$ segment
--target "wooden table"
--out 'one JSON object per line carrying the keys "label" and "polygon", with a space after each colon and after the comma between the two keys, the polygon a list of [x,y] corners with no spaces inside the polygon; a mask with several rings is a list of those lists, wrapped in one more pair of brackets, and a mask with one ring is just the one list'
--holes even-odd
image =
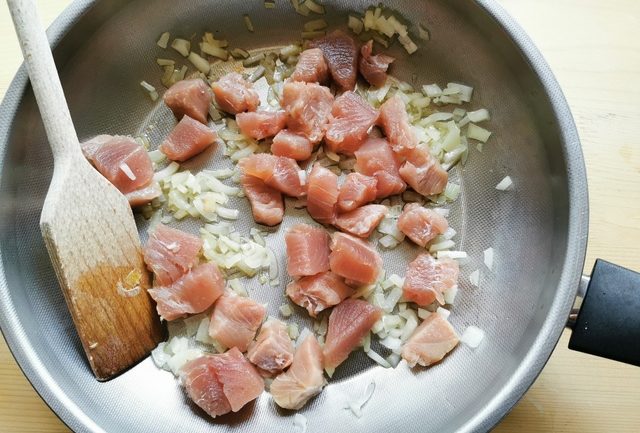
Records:
{"label": "wooden table", "polygon": [[[640,87],[638,83],[640,76],[640,2],[631,0],[499,0],[531,36],[550,64],[565,92],[580,132],[587,165],[590,197],[590,233],[585,270],[589,273],[595,258],[600,257],[640,271]],[[499,432],[636,433],[640,431],[640,369],[567,350],[569,332],[565,332],[551,359],[532,388],[495,431]],[[35,432],[44,433],[69,431],[45,405],[19,370],[2,339],[0,345],[0,431],[10,433]],[[0,98],[4,93],[22,60],[6,6],[0,3],[0,28],[4,30],[0,46]],[[39,0],[43,20],[48,24],[71,2],[67,0]]]}

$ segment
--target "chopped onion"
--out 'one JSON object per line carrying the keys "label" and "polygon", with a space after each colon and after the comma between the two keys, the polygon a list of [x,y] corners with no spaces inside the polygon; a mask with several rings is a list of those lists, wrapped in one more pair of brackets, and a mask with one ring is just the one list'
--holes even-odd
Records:
{"label": "chopped onion", "polygon": [[208,74],[210,70],[210,65],[208,61],[196,53],[194,52],[190,52],[188,56],[188,60],[201,72],[205,74]]}
{"label": "chopped onion", "polygon": [[368,350],[370,351],[366,352],[367,356],[383,367],[386,368],[391,368],[391,364],[384,359],[383,357],[373,350]]}
{"label": "chopped onion", "polygon": [[293,311],[290,305],[288,304],[282,304],[279,308],[280,314],[283,316],[288,318],[289,317],[293,314]]}
{"label": "chopped onion", "polygon": [[425,40],[430,40],[430,37],[429,30],[421,24],[419,24],[418,27],[419,35],[420,39]]}
{"label": "chopped onion", "polygon": [[391,350],[395,350],[399,349],[402,345],[402,342],[400,338],[395,338],[387,336],[389,337],[387,337],[381,340],[380,339],[380,344],[385,347]]}
{"label": "chopped onion", "polygon": [[159,66],[173,66],[175,65],[175,61],[170,59],[158,58],[157,57],[156,61]]}
{"label": "chopped onion", "polygon": [[318,38],[323,36],[327,33],[326,32],[322,30],[318,31],[305,31],[301,32],[301,38],[304,39],[313,39]]}
{"label": "chopped onion", "polygon": [[239,59],[239,58],[246,59],[250,56],[249,52],[243,49],[239,48],[235,48],[230,51],[230,53],[234,58]]}
{"label": "chopped onion", "polygon": [[148,94],[152,101],[156,101],[157,100],[159,96],[154,86],[145,81],[141,81],[140,84],[143,88]]}
{"label": "chopped onion", "polygon": [[[227,60],[229,53],[226,49],[219,47],[207,42],[200,43],[200,47],[203,53],[223,60]],[[206,74],[207,72],[201,71]]]}
{"label": "chopped onion", "polygon": [[191,45],[190,41],[183,39],[177,38],[172,41],[171,46],[171,47],[182,55],[182,56],[186,57],[188,56],[190,51]]}
{"label": "chopped onion", "polygon": [[177,162],[173,161],[168,165],[168,166],[154,174],[153,179],[155,181],[161,181],[168,178],[177,172],[179,168],[179,164]]}
{"label": "chopped onion", "polygon": [[162,48],[165,49],[167,48],[168,42],[170,38],[170,34],[169,32],[165,32],[163,33],[162,33],[157,42],[157,45]]}
{"label": "chopped onion", "polygon": [[436,255],[438,259],[444,258],[459,259],[466,259],[468,256],[466,252],[462,251],[450,251],[446,250],[448,251],[437,251]]}
{"label": "chopped onion", "polygon": [[455,285],[443,291],[443,296],[446,304],[453,305],[457,294],[458,292],[458,287],[459,286]]}
{"label": "chopped onion", "polygon": [[460,192],[460,185],[450,182],[446,185],[445,189],[444,193],[443,193],[445,197],[452,201],[456,200]]}
{"label": "chopped onion", "polygon": [[392,366],[392,368],[398,367],[397,366],[401,360],[402,359],[400,355],[396,353],[392,353],[386,358],[387,362]]}
{"label": "chopped onion", "polygon": [[287,326],[289,336],[292,340],[296,340],[300,334],[299,331],[298,325],[296,323],[292,323]]}
{"label": "chopped onion", "polygon": [[326,28],[327,26],[327,22],[323,19],[318,19],[310,21],[309,21],[303,25],[304,31],[308,32],[321,30]]}
{"label": "chopped onion", "polygon": [[478,285],[479,287],[479,282],[480,274],[479,270],[475,270],[469,274],[469,280],[471,284],[477,287]]}
{"label": "chopped onion", "polygon": [[166,352],[165,348],[167,344],[166,342],[160,342],[156,348],[152,350],[151,355],[153,361],[157,368],[163,368],[168,360],[171,358],[171,355]]}
{"label": "chopped onion", "polygon": [[411,39],[408,35],[399,35],[398,40],[403,46],[408,54],[413,54],[418,48],[417,46]]}
{"label": "chopped onion", "polygon": [[348,21],[348,27],[356,34],[360,34],[362,31],[364,26],[363,22],[360,18],[350,15],[349,14]]}
{"label": "chopped onion", "polygon": [[494,248],[490,247],[483,251],[484,261],[485,264],[489,270],[492,270],[494,261]]}
{"label": "chopped onion", "polygon": [[484,121],[490,120],[490,115],[488,110],[484,108],[475,111],[471,111],[467,113],[467,116],[471,122],[478,123]]}
{"label": "chopped onion", "polygon": [[483,128],[478,126],[473,123],[469,123],[467,127],[467,136],[468,138],[477,140],[484,143],[490,138],[491,132]]}
{"label": "chopped onion", "polygon": [[263,53],[259,53],[249,57],[244,60],[243,61],[243,66],[246,67],[254,66],[265,58],[265,54]]}
{"label": "chopped onion", "polygon": [[317,3],[313,0],[305,0],[303,4],[303,5],[311,11],[317,14],[325,14],[325,9],[323,5]]}
{"label": "chopped onion", "polygon": [[245,26],[249,32],[254,32],[254,29],[253,24],[249,15],[245,14],[243,17],[245,25]]}
{"label": "chopped onion", "polygon": [[418,309],[418,317],[423,320],[430,316],[433,313],[425,309],[419,308]]}
{"label": "chopped onion", "polygon": [[274,9],[276,6],[275,0],[265,0],[264,3],[264,7],[267,9]]}
{"label": "chopped onion", "polygon": [[484,331],[479,328],[475,326],[468,326],[465,330],[460,338],[461,342],[474,349],[478,347],[481,343],[485,336]]}
{"label": "chopped onion", "polygon": [[[299,430],[295,433],[306,433],[307,431],[307,418],[299,413],[295,413],[293,423],[295,428]],[[292,0],[296,2],[298,1],[296,0]]]}
{"label": "chopped onion", "polygon": [[442,89],[436,84],[432,84],[428,85],[424,85],[423,87],[423,91],[428,97],[433,98],[438,97],[442,95]]}
{"label": "chopped onion", "polygon": [[442,307],[438,307],[436,311],[437,314],[441,315],[444,319],[448,319],[449,315],[451,314],[450,310],[447,309]]}
{"label": "chopped onion", "polygon": [[394,248],[398,246],[400,242],[394,237],[390,235],[386,235],[382,237],[381,237],[378,242],[384,247],[388,249],[390,249]]}
{"label": "chopped onion", "polygon": [[472,97],[473,89],[472,87],[468,86],[458,83],[448,83],[446,88],[452,90],[459,94],[460,100],[464,102],[470,102]]}
{"label": "chopped onion", "polygon": [[513,184],[512,180],[511,180],[510,176],[507,176],[501,180],[496,186],[495,188],[500,191],[505,191],[509,189]]}

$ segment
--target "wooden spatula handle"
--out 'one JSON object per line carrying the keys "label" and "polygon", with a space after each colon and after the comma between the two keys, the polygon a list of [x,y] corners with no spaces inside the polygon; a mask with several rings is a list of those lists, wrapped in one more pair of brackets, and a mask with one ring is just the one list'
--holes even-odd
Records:
{"label": "wooden spatula handle", "polygon": [[[66,156],[81,156],[78,140],[57,72],[50,46],[38,15],[37,6],[34,0],[6,0],[13,19],[35,95],[53,153],[55,162]],[[65,101],[64,105],[60,101]]]}

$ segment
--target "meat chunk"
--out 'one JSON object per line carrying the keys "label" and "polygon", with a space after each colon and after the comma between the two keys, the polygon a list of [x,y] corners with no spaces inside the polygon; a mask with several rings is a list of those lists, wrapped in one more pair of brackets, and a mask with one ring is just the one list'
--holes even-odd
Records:
{"label": "meat chunk", "polygon": [[291,132],[285,128],[277,134],[274,138],[271,145],[271,151],[273,155],[287,157],[299,161],[307,160],[311,155],[314,146],[309,139],[302,135]]}
{"label": "meat chunk", "polygon": [[348,91],[336,98],[332,107],[332,117],[325,135],[325,141],[329,149],[334,152],[352,155],[362,144],[366,140],[368,132],[375,123],[378,117],[378,111],[360,96],[354,92]]}
{"label": "meat chunk", "polygon": [[299,197],[305,195],[306,189],[300,175],[301,170],[296,161],[290,158],[271,155],[269,154],[255,154],[240,160],[238,165],[244,175],[256,177],[264,181],[265,184],[287,195],[295,197]]}
{"label": "meat chunk", "polygon": [[96,169],[120,191],[124,194],[130,193],[147,186],[151,183],[153,176],[153,170],[152,163],[146,150],[131,137],[121,136],[99,135],[80,145],[85,156],[94,165]]}
{"label": "meat chunk", "polygon": [[331,113],[332,106],[334,98],[328,88],[315,83],[287,82],[284,86],[283,91],[283,95],[281,103],[288,115],[287,127],[292,132],[300,134],[307,138],[314,144],[320,142],[324,136]]}
{"label": "meat chunk", "polygon": [[372,55],[373,40],[370,40],[361,47],[361,56],[359,62],[359,71],[368,83],[376,87],[381,87],[386,83],[387,75],[387,71],[391,63],[395,60],[393,57],[382,54]]}
{"label": "meat chunk", "polygon": [[443,292],[457,285],[459,270],[459,266],[457,262],[448,258],[442,259],[436,259],[429,254],[425,253],[419,255],[415,260],[410,263],[406,272],[403,288],[403,295],[406,300],[414,302],[420,306],[426,306],[437,300],[440,304],[444,304]]}
{"label": "meat chunk", "polygon": [[162,190],[157,182],[153,182],[149,185],[125,194],[130,206],[133,208],[134,207],[142,206],[150,202],[154,199],[162,195]]}
{"label": "meat chunk", "polygon": [[322,311],[337,304],[354,293],[354,289],[349,286],[345,283],[343,278],[329,271],[327,271],[311,276],[303,277],[287,285],[286,289],[286,293],[293,302],[306,309],[311,317],[316,317]]}
{"label": "meat chunk", "polygon": [[172,85],[165,93],[163,97],[165,103],[172,111],[179,121],[185,114],[203,124],[207,124],[207,118],[210,105],[212,103],[213,97],[211,90],[203,80],[199,79],[180,80]]}
{"label": "meat chunk", "polygon": [[264,382],[254,367],[248,362],[237,348],[233,348],[224,354],[206,355],[191,361],[184,365],[180,372],[181,381],[184,385],[188,395],[193,401],[213,418],[231,412],[237,412],[248,403],[258,397],[264,389]]}
{"label": "meat chunk", "polygon": [[409,122],[408,116],[404,102],[399,96],[395,95],[382,104],[380,108],[380,114],[378,120],[394,152],[403,157],[409,152],[417,146],[418,142],[417,138]]}
{"label": "meat chunk", "polygon": [[231,72],[222,77],[216,82],[211,85],[218,105],[223,111],[232,114],[236,114],[247,111],[255,111],[260,103],[259,96],[252,84],[245,80],[239,73]]}
{"label": "meat chunk", "polygon": [[271,373],[277,373],[282,371],[292,363],[294,351],[294,347],[288,333],[286,324],[279,320],[275,319],[268,319],[262,326],[256,340],[250,344],[247,355],[249,361],[262,370]]}
{"label": "meat chunk", "polygon": [[417,364],[424,366],[428,366],[438,362],[444,358],[459,342],[458,336],[449,322],[439,314],[431,314],[422,322],[403,346],[401,354],[410,367],[414,367]]}
{"label": "meat chunk", "polygon": [[348,355],[357,347],[359,346],[366,335],[377,321],[382,317],[382,310],[374,306],[363,300],[357,299],[347,299],[334,308],[329,318],[326,340],[323,350],[325,370],[334,369],[347,359]]}
{"label": "meat chunk", "polygon": [[406,184],[401,178],[399,172],[399,164],[388,142],[385,139],[369,137],[355,153],[356,161],[355,168],[357,172],[376,178],[377,182],[376,187],[376,194],[377,198],[382,198],[403,192],[406,188]]}
{"label": "meat chunk", "polygon": [[249,298],[237,296],[232,294],[225,294],[217,300],[210,322],[209,334],[212,338],[225,347],[230,348],[236,347],[242,352],[246,351],[249,345],[255,336],[256,332],[262,323],[266,314],[265,307]]}
{"label": "meat chunk", "polygon": [[319,164],[315,164],[309,176],[307,194],[307,210],[310,216],[320,223],[327,224],[333,223],[336,213],[336,206],[339,192],[337,175]]}
{"label": "meat chunk", "polygon": [[185,114],[160,146],[159,149],[171,160],[182,162],[200,153],[214,143],[217,138],[217,134],[212,129],[193,119]]}
{"label": "meat chunk", "polygon": [[334,225],[342,231],[361,238],[368,238],[381,221],[387,215],[387,210],[386,206],[377,204],[369,204],[348,212],[340,214],[335,219]]}
{"label": "meat chunk", "polygon": [[261,140],[268,137],[273,137],[285,127],[287,120],[287,114],[283,111],[258,111],[252,112],[238,113],[235,118],[241,133],[256,140]]}
{"label": "meat chunk", "polygon": [[215,263],[207,263],[197,266],[168,286],[155,287],[147,291],[155,301],[158,313],[164,320],[171,321],[189,314],[194,314],[202,312],[209,308],[224,292],[224,279]]}
{"label": "meat chunk", "polygon": [[244,192],[251,205],[253,217],[255,222],[269,226],[273,226],[282,222],[284,214],[284,204],[281,192],[265,184],[263,180],[253,176],[243,174],[241,177],[241,183]]}
{"label": "meat chunk", "polygon": [[340,30],[336,30],[331,33],[321,38],[311,41],[310,47],[322,50],[332,78],[335,83],[344,91],[351,90],[355,87],[357,71],[358,57],[358,48],[355,42],[351,37]]}
{"label": "meat chunk", "polygon": [[331,253],[329,257],[329,262],[331,271],[343,277],[353,283],[363,285],[375,282],[379,274],[382,267],[382,260],[380,256],[367,242],[347,234],[337,232],[333,234],[331,246]]}
{"label": "meat chunk", "polygon": [[412,203],[405,206],[398,220],[397,227],[401,231],[415,243],[420,246],[424,247],[437,236],[443,234],[448,228],[448,223],[446,219],[436,211],[425,208],[416,203]]}
{"label": "meat chunk", "polygon": [[321,84],[327,81],[329,76],[329,71],[322,52],[319,48],[312,48],[303,51],[300,55],[294,71],[291,76],[291,80],[305,82],[313,82]]}
{"label": "meat chunk", "polygon": [[344,182],[340,188],[337,206],[339,212],[346,212],[354,210],[363,205],[376,200],[377,188],[377,179],[374,177],[361,174],[361,173],[354,172],[347,175]]}
{"label": "meat chunk", "polygon": [[326,230],[317,227],[313,227],[306,224],[298,224],[291,227],[285,235],[285,239],[287,254],[287,269],[289,276],[296,277],[315,275],[329,270],[329,243],[330,237]]}
{"label": "meat chunk", "polygon": [[421,195],[428,196],[439,194],[443,192],[448,182],[448,174],[441,166],[435,158],[430,157],[424,164],[416,166],[411,161],[407,161],[400,167],[399,172],[401,178],[412,188]]}
{"label": "meat chunk", "polygon": [[170,285],[191,269],[198,261],[198,255],[202,246],[202,240],[198,237],[169,227],[162,224],[158,224],[150,235],[148,241],[143,250],[145,264],[155,275],[155,285],[164,286]]}
{"label": "meat chunk", "polygon": [[322,388],[326,383],[323,376],[323,359],[322,350],[317,340],[313,334],[309,334],[302,342],[296,350],[291,366],[287,372],[281,374],[275,378],[270,387],[270,392],[275,403],[282,408],[296,410],[300,409],[314,396],[321,392]]}

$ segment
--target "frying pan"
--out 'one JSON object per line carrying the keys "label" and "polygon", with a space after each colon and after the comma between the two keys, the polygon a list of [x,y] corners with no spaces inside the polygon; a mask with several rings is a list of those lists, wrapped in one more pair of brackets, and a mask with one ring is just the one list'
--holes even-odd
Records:
{"label": "frying pan", "polygon": [[[487,107],[492,111],[491,140],[482,153],[472,151],[466,167],[453,169],[450,176],[461,184],[462,195],[451,207],[450,223],[458,232],[458,247],[470,254],[462,266],[461,289],[450,319],[458,331],[475,324],[487,333],[482,345],[475,351],[461,345],[437,366],[413,372],[403,364],[393,370],[381,369],[361,353],[354,353],[322,393],[300,412],[308,419],[309,431],[407,431],[461,432],[486,431],[496,424],[526,391],[547,361],[569,316],[581,280],[587,237],[588,215],[586,177],[578,136],[565,100],[549,68],[526,35],[497,4],[487,0],[393,1],[397,13],[427,25],[433,38],[410,58],[394,47],[389,53],[398,58],[393,74],[415,84],[457,81],[475,86],[473,108]],[[156,368],[149,358],[114,380],[98,384],[88,366],[38,230],[39,214],[51,176],[52,159],[26,73],[20,69],[0,108],[0,327],[17,360],[40,395],[71,428],[79,432],[215,431],[296,431],[291,413],[277,410],[267,394],[237,414],[212,421],[187,402],[173,376]],[[105,1],[78,0],[54,23],[49,32],[62,82],[80,139],[101,133],[132,134],[147,133],[156,146],[176,121],[162,103],[153,103],[140,91],[139,82],[144,79],[161,89],[155,57],[178,57],[155,46],[158,35],[165,30],[183,38],[215,29],[239,47],[256,48],[276,46],[298,39],[304,18],[295,14],[286,2],[277,2],[277,9],[265,9],[261,1],[245,2],[198,0],[179,2],[167,0]],[[327,22],[343,25],[347,12],[364,10],[370,2],[342,0],[328,3]],[[280,269],[284,269],[283,234],[287,227],[307,217],[288,208],[286,222],[266,239],[278,253]],[[255,282],[247,285],[252,298],[268,303],[272,315],[282,302],[282,288],[265,288]],[[401,274],[416,250],[408,245],[384,255],[386,270]],[[377,386],[361,420],[342,408],[346,402],[359,398],[372,380]],[[242,212],[236,228],[243,233],[253,224],[248,204],[241,199],[234,203]],[[227,164],[216,153],[185,164],[185,169]],[[482,267],[482,250],[493,246],[496,255],[493,272]],[[512,191],[499,192],[493,187],[507,174],[515,180]],[[466,276],[475,269],[483,268],[480,288],[471,287]],[[637,276],[602,263],[620,282]],[[246,32],[241,15],[251,15],[256,33]],[[631,362],[631,352],[607,354]],[[197,225],[187,222],[177,227],[195,232]],[[138,218],[141,235],[145,239],[145,220]],[[607,292],[590,288],[584,305],[592,294]],[[580,313],[577,330],[588,318]],[[589,351],[589,345],[576,343],[576,347]]]}

